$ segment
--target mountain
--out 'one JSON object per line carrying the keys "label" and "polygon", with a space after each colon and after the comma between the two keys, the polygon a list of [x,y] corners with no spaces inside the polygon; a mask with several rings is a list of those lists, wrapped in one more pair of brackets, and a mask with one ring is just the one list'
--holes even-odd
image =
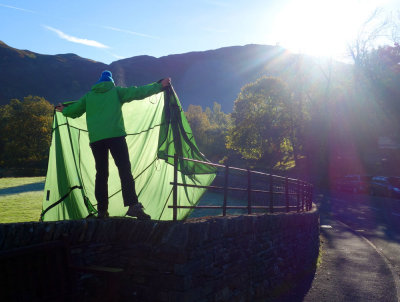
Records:
{"label": "mountain", "polygon": [[121,86],[142,85],[170,76],[174,87],[185,109],[191,104],[212,107],[214,101],[221,103],[223,111],[228,112],[232,110],[234,102],[242,86],[265,74],[272,75],[278,75],[283,71],[290,67],[292,55],[288,54],[280,46],[257,45],[235,46],[206,51],[171,55],[158,58],[147,56],[137,56],[116,61],[109,65],[80,57],[74,54],[44,55],[25,50],[19,50],[11,47],[0,41],[0,105],[7,103],[13,98],[22,98],[28,95],[42,96],[54,104],[62,101],[75,100],[87,92],[98,79],[101,72],[106,69],[112,71],[116,84]]}
{"label": "mountain", "polygon": [[97,79],[100,73],[103,69],[108,68],[106,64],[100,63],[85,59],[73,54],[53,55],[43,55],[25,50],[20,50],[12,48],[0,41],[0,104],[4,104],[13,98],[22,98],[28,95],[34,95],[41,96],[54,103],[59,101],[78,98],[85,91],[91,87],[89,79]]}

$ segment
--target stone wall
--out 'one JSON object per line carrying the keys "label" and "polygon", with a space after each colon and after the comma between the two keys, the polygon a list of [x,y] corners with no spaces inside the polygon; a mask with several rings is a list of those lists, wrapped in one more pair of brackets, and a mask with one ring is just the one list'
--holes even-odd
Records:
{"label": "stone wall", "polygon": [[285,284],[312,270],[315,265],[319,249],[319,214],[314,207],[310,212],[282,214],[263,214],[192,219],[180,222],[164,221],[141,221],[125,218],[113,218],[102,220],[93,219],[70,221],[35,223],[0,224],[0,251],[42,242],[65,239],[70,243],[73,262],[80,265],[96,264],[124,268],[124,274],[121,282],[120,301],[258,301],[268,297]]}

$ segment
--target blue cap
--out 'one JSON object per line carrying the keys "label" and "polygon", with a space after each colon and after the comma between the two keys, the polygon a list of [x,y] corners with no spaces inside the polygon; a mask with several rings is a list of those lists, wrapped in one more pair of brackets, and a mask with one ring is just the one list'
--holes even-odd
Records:
{"label": "blue cap", "polygon": [[112,77],[112,73],[110,71],[106,70],[104,71],[103,71],[100,78],[97,83],[103,82],[110,81],[114,83],[114,81]]}

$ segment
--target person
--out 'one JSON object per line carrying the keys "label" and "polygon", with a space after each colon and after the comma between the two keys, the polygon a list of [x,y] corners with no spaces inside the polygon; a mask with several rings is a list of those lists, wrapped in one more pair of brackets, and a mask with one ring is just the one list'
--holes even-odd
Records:
{"label": "person", "polygon": [[143,206],[139,201],[135,189],[135,184],[131,171],[131,167],[127,145],[125,138],[126,134],[122,112],[121,108],[124,103],[142,99],[160,92],[171,84],[171,78],[166,78],[158,82],[143,86],[123,88],[124,87],[115,86],[111,71],[106,70],[101,73],[100,80],[92,86],[91,90],[76,102],[68,106],[64,106],[60,102],[55,109],[67,117],[76,118],[86,113],[86,118],[89,137],[90,145],[95,161],[96,172],[95,185],[95,196],[97,200],[98,218],[105,218],[109,216],[108,211],[108,176],[109,172],[108,161],[108,152],[110,152],[118,169],[121,182],[122,195],[125,207],[129,207],[126,215],[138,218],[144,220],[150,219],[150,216],[144,212]]}

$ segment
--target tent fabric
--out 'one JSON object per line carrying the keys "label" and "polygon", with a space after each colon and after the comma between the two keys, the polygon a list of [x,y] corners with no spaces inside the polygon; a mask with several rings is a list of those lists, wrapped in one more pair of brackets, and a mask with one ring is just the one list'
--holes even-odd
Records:
{"label": "tent fabric", "polygon": [[[134,101],[124,104],[122,108],[127,135],[126,139],[130,155],[132,171],[139,200],[143,205],[146,212],[155,220],[171,220],[174,212],[168,206],[172,205],[172,185],[174,170],[174,153],[181,157],[204,161],[208,161],[199,150],[178,98],[171,86],[164,91],[139,101]],[[53,130],[49,156],[49,160],[44,192],[41,220],[46,221],[68,220],[85,218],[97,214],[97,203],[94,193],[95,176],[96,172],[94,159],[90,147],[85,114],[75,119],[64,117],[60,112],[55,112],[53,123]],[[193,185],[207,186],[212,182],[216,174],[215,168],[209,165],[180,159],[178,163],[178,182]],[[110,216],[125,216],[128,208],[124,207],[118,170],[111,155],[109,153],[109,210]],[[196,205],[206,189],[178,186],[178,205],[186,206]],[[177,209],[177,219],[185,219],[190,213],[192,209]]]}

